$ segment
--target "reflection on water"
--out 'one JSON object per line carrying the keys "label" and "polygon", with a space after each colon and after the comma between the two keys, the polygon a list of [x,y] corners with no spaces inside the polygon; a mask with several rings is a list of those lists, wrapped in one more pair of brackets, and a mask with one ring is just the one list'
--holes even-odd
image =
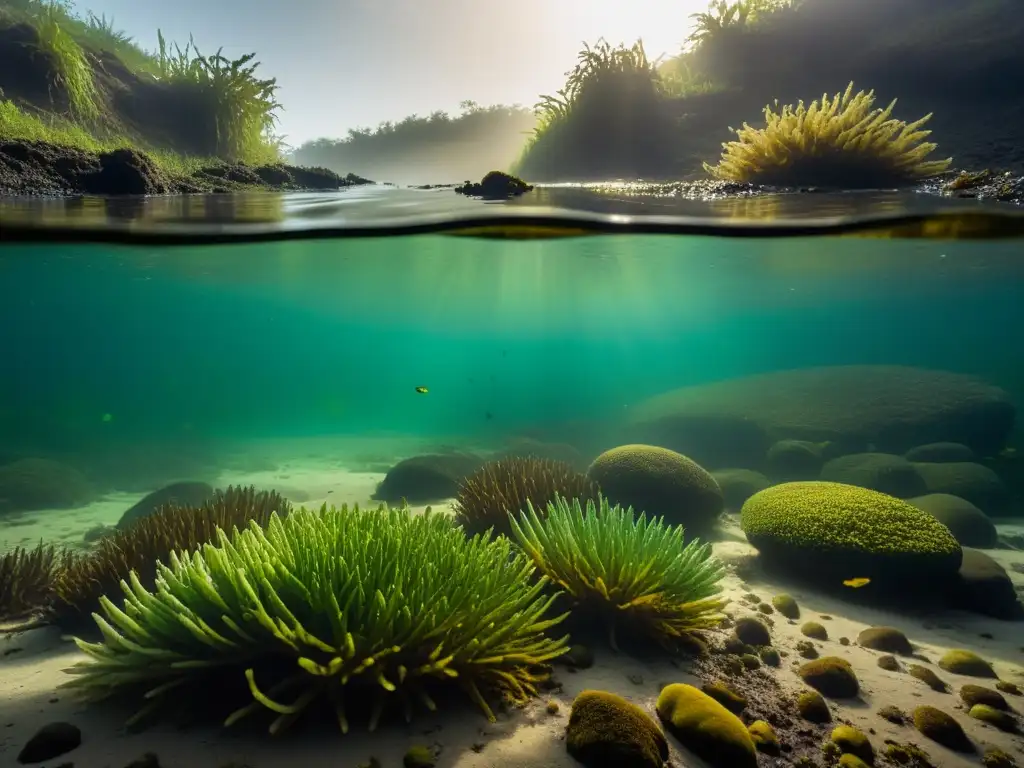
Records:
{"label": "reflection on water", "polygon": [[[602,184],[540,186],[525,195],[506,202],[482,202],[456,194],[451,188],[415,189],[376,185],[354,187],[334,193],[254,193],[111,198],[0,198],[0,216],[6,239],[20,236],[24,227],[56,233],[69,229],[88,232],[91,238],[119,232],[183,237],[228,235],[305,236],[315,230],[348,235],[366,230],[421,226],[436,229],[455,221],[502,220],[525,225],[527,220],[545,228],[552,219],[570,219],[589,229],[623,228],[702,232],[724,227],[726,233],[742,234],[756,226],[758,235],[772,236],[772,226],[798,228],[800,234],[812,234],[835,224],[859,231],[870,229],[885,236],[922,237],[1008,237],[1024,233],[1024,216],[1017,206],[908,192],[744,194],[724,195],[699,185]],[[891,222],[903,221],[895,230]]]}

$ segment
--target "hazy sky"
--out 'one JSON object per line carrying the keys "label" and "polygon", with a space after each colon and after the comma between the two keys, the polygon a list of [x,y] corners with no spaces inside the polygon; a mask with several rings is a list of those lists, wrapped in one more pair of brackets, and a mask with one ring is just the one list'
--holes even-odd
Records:
{"label": "hazy sky", "polygon": [[705,9],[708,0],[386,0],[140,0],[77,0],[79,10],[105,15],[147,49],[155,48],[158,27],[167,38],[184,43],[191,32],[204,55],[221,47],[230,58],[255,50],[264,76],[277,76],[282,110],[280,130],[292,145],[318,136],[343,136],[349,127],[370,126],[413,113],[426,114],[437,109],[456,110],[460,100],[534,105],[540,93],[553,92],[564,83],[563,73],[573,66],[581,41],[592,42],[602,36],[614,44],[642,37],[650,57],[677,52],[690,27],[689,14]]}

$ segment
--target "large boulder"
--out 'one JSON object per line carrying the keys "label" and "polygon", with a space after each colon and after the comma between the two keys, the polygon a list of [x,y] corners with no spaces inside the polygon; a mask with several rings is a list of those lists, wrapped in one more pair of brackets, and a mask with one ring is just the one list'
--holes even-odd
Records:
{"label": "large boulder", "polygon": [[998,474],[988,467],[974,462],[946,462],[944,463],[915,463],[914,467],[923,479],[928,493],[942,493],[954,495],[967,500],[978,507],[987,515],[995,517],[1009,515],[1011,503],[1010,493]]}
{"label": "large boulder", "polygon": [[[768,434],[772,441],[786,439],[838,442],[855,450],[900,454],[927,443],[960,442],[984,457],[995,454],[1004,446],[1013,426],[1015,410],[1006,392],[973,376],[904,366],[835,366],[781,371],[687,387],[652,397],[630,409],[630,421],[634,429],[672,433],[672,425],[699,418],[707,422],[745,423],[752,432],[756,426]],[[755,466],[735,458],[731,465]],[[662,438],[655,442],[679,450]],[[686,454],[698,458],[695,451]]]}
{"label": "large boulder", "polygon": [[948,596],[952,604],[960,609],[1004,620],[1024,621],[1024,607],[1020,603],[1012,581],[1003,567],[991,557],[983,552],[965,547],[963,551],[962,562],[954,588],[948,591]]}
{"label": "large boulder", "polygon": [[977,506],[966,500],[954,495],[942,493],[932,493],[907,499],[908,502],[931,515],[945,525],[963,547],[974,547],[984,549],[995,548],[998,543],[998,533],[994,524]]}
{"label": "large boulder", "polygon": [[403,503],[418,504],[435,502],[455,497],[462,481],[482,465],[484,461],[475,455],[462,453],[428,454],[410,457],[399,462],[388,471],[373,495],[372,499],[392,504]]}
{"label": "large boulder", "polygon": [[827,481],[859,486],[900,498],[906,498],[925,494],[928,490],[923,479],[917,471],[914,464],[901,456],[882,453],[856,453],[833,459],[825,464],[820,474],[820,479]]}
{"label": "large boulder", "polygon": [[723,493],[713,476],[702,467],[687,457],[665,448],[646,445],[623,445],[604,452],[594,460],[587,472],[587,476],[598,485],[609,503],[633,508],[636,514],[646,513],[648,517],[662,517],[669,525],[683,525],[692,536],[707,533],[713,526],[724,507]]}
{"label": "large boulder", "polygon": [[0,514],[47,509],[67,509],[86,505],[94,499],[95,491],[85,476],[76,469],[56,461],[39,458],[24,458],[0,467]]}
{"label": "large boulder", "polygon": [[198,481],[184,481],[170,484],[148,494],[123,513],[117,524],[118,529],[127,529],[140,520],[157,512],[163,507],[171,505],[182,507],[200,507],[214,495],[214,488],[206,483]]}
{"label": "large boulder", "polygon": [[776,485],[756,493],[745,502],[741,511],[741,526],[748,539],[769,565],[785,569],[796,575],[809,578],[825,587],[835,587],[850,579],[867,578],[871,580],[865,592],[880,590],[891,592],[894,585],[923,587],[954,578],[962,562],[961,547],[947,527],[927,513],[907,502],[866,488],[832,482],[808,481]]}

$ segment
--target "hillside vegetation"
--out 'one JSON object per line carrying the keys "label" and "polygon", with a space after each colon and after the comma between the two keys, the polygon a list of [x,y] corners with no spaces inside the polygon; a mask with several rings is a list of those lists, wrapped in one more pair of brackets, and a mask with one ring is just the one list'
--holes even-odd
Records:
{"label": "hillside vegetation", "polygon": [[283,167],[280,141],[275,134],[279,105],[276,79],[262,77],[254,52],[232,60],[217,52],[201,52],[191,39],[183,46],[167,41],[158,30],[158,50],[148,52],[114,26],[113,19],[75,12],[69,0],[0,0],[0,189],[18,193],[223,191],[253,187],[336,187],[345,182],[332,173]]}
{"label": "hillside vegetation", "polygon": [[362,176],[404,184],[429,184],[479,178],[490,169],[506,168],[518,157],[525,142],[538,122],[532,110],[519,106],[494,105],[485,107],[471,101],[464,101],[460,113],[453,115],[439,111],[425,117],[413,115],[397,122],[384,122],[376,128],[353,129],[342,139],[323,138],[304,143],[292,153],[291,158],[296,164],[327,167],[340,173],[352,172]]}
{"label": "hillside vegetation", "polygon": [[1013,0],[803,0],[713,0],[707,11],[695,15],[695,28],[678,56],[659,62],[649,61],[641,43],[614,48],[604,43],[585,47],[563,90],[538,102],[539,126],[513,170],[534,180],[625,178],[678,178],[699,172],[720,153],[720,145],[732,137],[727,126],[755,125],[766,104],[792,104],[842,92],[852,80],[860,88],[876,90],[879,102],[900,99],[893,116],[909,121],[934,112],[929,127],[943,154],[953,154],[961,164],[1024,165],[1024,78],[1024,15]]}
{"label": "hillside vegetation", "polygon": [[[457,114],[438,112],[307,142],[285,156],[275,127],[281,110],[276,79],[264,76],[254,52],[235,59],[167,41],[158,31],[158,49],[149,52],[118,30],[111,19],[73,12],[69,0],[0,0],[0,190],[106,192],[217,191],[256,186],[333,188],[362,180],[346,173],[413,185],[473,180],[498,167],[535,181],[624,179],[675,180],[733,173],[737,180],[756,179],[763,162],[785,170],[788,153],[800,150],[813,163],[815,142],[804,136],[809,125],[827,131],[831,165],[849,169],[862,164],[844,149],[851,139],[841,131],[858,114],[871,122],[871,141],[888,159],[867,176],[883,180],[902,167],[908,180],[952,163],[957,168],[1024,166],[1024,18],[1017,0],[711,0],[674,57],[651,61],[640,40],[631,45],[585,44],[562,88],[540,97],[534,108],[464,102]],[[736,139],[762,145],[768,127],[774,143],[763,151],[737,145]],[[895,131],[906,129],[915,139],[884,147]],[[816,111],[824,105],[846,112],[824,121]],[[282,163],[319,167],[307,174]],[[812,180],[828,176],[820,164]],[[871,149],[862,135],[858,152]]]}

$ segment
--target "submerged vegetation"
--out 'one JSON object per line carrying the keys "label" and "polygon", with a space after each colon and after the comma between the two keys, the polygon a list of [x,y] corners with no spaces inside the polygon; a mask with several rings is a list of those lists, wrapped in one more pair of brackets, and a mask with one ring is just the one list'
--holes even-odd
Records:
{"label": "submerged vegetation", "polygon": [[218,543],[160,565],[156,589],[147,590],[134,577],[122,609],[104,597],[104,618],[96,617],[105,637],[102,643],[77,642],[91,660],[76,666],[71,684],[96,699],[136,687],[145,704],[135,717],[143,718],[186,690],[208,690],[210,678],[224,672],[235,675],[246,698],[227,714],[226,726],[262,710],[275,715],[270,732],[282,731],[315,703],[329,706],[342,732],[348,732],[350,712],[369,710],[371,731],[389,703],[411,716],[413,705],[436,709],[430,690],[439,683],[456,684],[493,720],[489,695],[499,695],[511,702],[525,702],[547,676],[542,666],[567,650],[566,641],[547,634],[564,618],[548,612],[554,597],[545,595],[546,579],[532,580],[533,565],[505,539],[467,538],[442,514],[412,515],[404,508],[369,511],[345,507],[295,511],[284,519],[274,514],[264,529],[255,524],[231,537],[221,531]]}
{"label": "submerged vegetation", "polygon": [[568,597],[573,617],[581,621],[595,621],[603,625],[613,648],[617,648],[617,638],[626,635],[644,637],[672,649],[687,641],[695,631],[716,627],[723,617],[724,601],[717,597],[725,570],[721,562],[711,555],[711,545],[695,541],[685,544],[683,527],[666,525],[662,519],[635,515],[633,509],[612,506],[603,498],[597,503],[558,496],[539,511],[528,499],[521,519],[511,518],[512,531],[519,544],[541,572]]}

